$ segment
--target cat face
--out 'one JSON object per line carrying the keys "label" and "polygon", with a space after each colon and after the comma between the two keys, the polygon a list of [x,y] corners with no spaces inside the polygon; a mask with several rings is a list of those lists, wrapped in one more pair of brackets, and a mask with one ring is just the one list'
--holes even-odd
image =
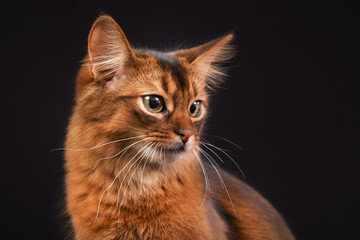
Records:
{"label": "cat face", "polygon": [[[185,151],[190,150],[199,138],[206,114],[207,100],[207,95],[204,84],[199,80],[189,64],[171,55],[156,53],[143,53],[137,54],[138,64],[140,64],[134,75],[128,75],[129,81],[138,81],[137,85],[128,91],[135,96],[130,100],[132,109],[128,111],[133,119],[131,124],[133,128],[143,129],[151,139],[154,144],[161,147],[167,154],[172,153],[179,153]],[[122,92],[120,87],[114,86],[115,91]],[[119,76],[125,81],[126,75]]]}
{"label": "cat face", "polygon": [[[156,162],[160,157],[154,157],[162,154],[164,159],[174,159],[189,152],[198,144],[203,127],[208,107],[208,95],[207,90],[218,83],[218,76],[223,73],[213,64],[229,57],[231,34],[195,48],[166,53],[149,50],[143,51],[132,49],[120,27],[109,16],[102,16],[94,24],[89,36],[89,54],[83,71],[78,79],[76,111],[81,111],[81,116],[87,120],[87,127],[97,129],[93,131],[110,140],[129,138],[133,140],[127,145],[134,144],[131,150],[151,149],[151,159]],[[84,77],[84,71],[89,77]]]}

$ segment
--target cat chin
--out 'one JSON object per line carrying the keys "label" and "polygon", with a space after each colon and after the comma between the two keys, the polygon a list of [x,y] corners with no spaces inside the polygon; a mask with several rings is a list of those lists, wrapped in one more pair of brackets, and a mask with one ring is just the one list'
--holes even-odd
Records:
{"label": "cat chin", "polygon": [[180,159],[191,152],[192,146],[191,148],[190,144],[180,144],[175,146],[169,147],[164,149],[164,156],[167,160],[169,162],[174,162]]}
{"label": "cat chin", "polygon": [[172,147],[166,148],[165,147],[165,151],[171,153],[177,153],[175,154],[180,153],[186,151],[186,148],[184,144],[180,144]]}
{"label": "cat chin", "polygon": [[152,163],[156,164],[165,165],[171,164],[183,158],[188,154],[190,154],[193,152],[191,151],[192,147],[191,144],[184,144],[180,144],[174,145],[161,148],[161,150],[158,149],[154,154],[150,154],[148,164]]}

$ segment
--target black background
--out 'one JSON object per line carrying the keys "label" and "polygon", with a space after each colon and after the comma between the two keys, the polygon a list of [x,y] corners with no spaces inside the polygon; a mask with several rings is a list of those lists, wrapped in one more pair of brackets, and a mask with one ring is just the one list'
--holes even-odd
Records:
{"label": "black background", "polygon": [[[358,209],[355,193],[359,188],[355,163],[359,158],[358,115],[359,109],[355,104],[358,93],[355,83],[360,80],[357,74],[359,59],[354,47],[360,42],[357,37],[359,12],[344,0],[335,4],[329,2],[279,1],[185,2],[146,3],[118,1],[58,1],[54,0],[35,3],[13,3],[1,6],[1,107],[2,111],[1,164],[0,172],[1,192],[0,218],[2,237],[11,234],[8,239],[62,239],[62,223],[58,217],[63,196],[63,160],[61,152],[52,152],[51,149],[62,147],[67,122],[70,115],[73,101],[74,79],[82,58],[86,52],[87,36],[93,22],[101,12],[111,14],[122,27],[133,46],[167,50],[179,46],[188,47],[203,43],[234,29],[236,34],[237,56],[227,65],[230,69],[226,84],[213,97],[211,115],[208,122],[208,133],[228,139],[242,147],[242,151],[217,137],[207,136],[207,140],[227,149],[244,171],[247,183],[259,190],[281,212],[298,239],[346,239],[352,237],[358,222],[353,220]],[[222,167],[242,177],[232,163],[224,155],[225,163]]]}

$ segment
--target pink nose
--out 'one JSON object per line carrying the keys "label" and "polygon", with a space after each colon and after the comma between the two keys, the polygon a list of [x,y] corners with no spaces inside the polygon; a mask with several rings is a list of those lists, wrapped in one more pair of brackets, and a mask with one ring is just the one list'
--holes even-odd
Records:
{"label": "pink nose", "polygon": [[188,129],[181,129],[175,132],[180,135],[181,138],[183,143],[186,144],[184,143],[188,142],[189,138],[194,134],[192,130]]}

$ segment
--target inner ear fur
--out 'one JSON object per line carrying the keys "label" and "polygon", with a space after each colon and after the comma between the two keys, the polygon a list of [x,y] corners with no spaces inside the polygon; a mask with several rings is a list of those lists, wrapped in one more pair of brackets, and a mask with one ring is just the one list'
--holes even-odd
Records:
{"label": "inner ear fur", "polygon": [[118,73],[124,70],[125,65],[134,58],[134,53],[123,31],[120,27],[114,20],[114,19],[107,15],[102,15],[95,21],[91,29],[88,39],[88,60],[93,78],[104,83],[114,77]]}
{"label": "inner ear fur", "polygon": [[217,87],[221,83],[224,76],[226,75],[223,68],[219,64],[223,63],[231,58],[235,55],[235,48],[231,44],[234,37],[234,33],[230,33],[199,46],[188,49],[180,50],[173,53],[176,57],[182,57],[187,59],[187,61],[194,65],[200,78],[205,79],[207,85],[211,88]]}

